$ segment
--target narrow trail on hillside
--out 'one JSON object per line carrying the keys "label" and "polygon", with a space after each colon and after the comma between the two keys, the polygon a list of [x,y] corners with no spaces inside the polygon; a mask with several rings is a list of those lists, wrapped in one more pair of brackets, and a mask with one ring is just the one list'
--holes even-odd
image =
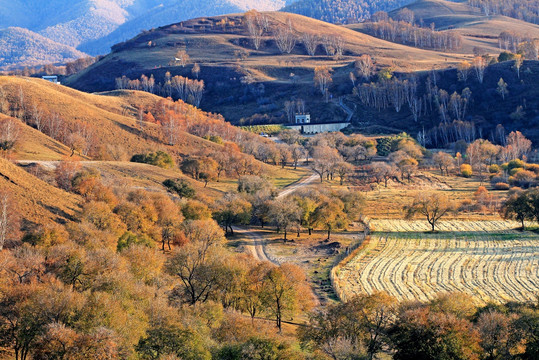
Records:
{"label": "narrow trail on hillside", "polygon": [[[280,264],[277,261],[271,260],[267,255],[265,248],[265,242],[261,236],[258,232],[249,231],[249,229],[240,227],[237,231],[238,233],[242,234],[245,238],[250,240],[248,244],[245,245],[245,251],[252,254],[255,259],[262,261],[268,261],[278,265]],[[318,179],[318,175],[314,174],[306,177],[295,183],[288,186],[281,191],[277,197],[278,199],[283,198],[291,194],[301,188],[305,186],[309,185],[314,182]]]}

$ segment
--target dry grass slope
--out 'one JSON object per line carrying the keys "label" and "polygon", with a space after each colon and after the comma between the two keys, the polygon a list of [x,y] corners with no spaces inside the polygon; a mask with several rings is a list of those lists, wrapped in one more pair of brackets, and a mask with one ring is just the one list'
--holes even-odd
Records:
{"label": "dry grass slope", "polygon": [[65,192],[48,184],[29,174],[25,171],[7,160],[0,158],[0,189],[5,189],[11,193],[16,204],[17,208],[23,219],[23,224],[25,228],[31,228],[36,225],[49,224],[55,222],[62,223],[73,220],[79,208],[81,200],[78,196]]}

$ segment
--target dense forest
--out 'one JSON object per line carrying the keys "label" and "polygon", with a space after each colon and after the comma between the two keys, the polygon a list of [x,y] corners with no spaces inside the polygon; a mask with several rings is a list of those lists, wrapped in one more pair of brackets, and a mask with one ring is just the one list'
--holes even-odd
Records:
{"label": "dense forest", "polygon": [[370,18],[372,14],[378,11],[389,11],[413,2],[409,0],[386,0],[376,1],[354,0],[302,0],[284,8],[283,11],[295,13],[307,16],[332,23],[356,23]]}
{"label": "dense forest", "polygon": [[519,19],[536,24],[539,24],[539,2],[536,0],[469,0],[468,3],[473,7],[480,9],[486,16],[495,15],[503,15]]}

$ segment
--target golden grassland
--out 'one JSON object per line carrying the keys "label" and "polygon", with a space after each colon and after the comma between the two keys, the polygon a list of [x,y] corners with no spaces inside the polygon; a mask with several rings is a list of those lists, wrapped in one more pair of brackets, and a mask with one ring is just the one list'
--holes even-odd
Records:
{"label": "golden grassland", "polygon": [[[86,122],[93,125],[96,144],[117,144],[122,147],[128,157],[141,152],[161,150],[185,154],[194,153],[201,148],[210,147],[216,147],[219,145],[186,133],[182,135],[182,143],[176,147],[167,146],[163,143],[159,126],[154,124],[146,124],[144,131],[139,130],[135,115],[137,111],[134,105],[154,105],[160,98],[152,94],[135,91],[123,91],[107,93],[106,95],[88,94],[60,85],[56,85],[40,79],[6,76],[0,78],[0,85],[11,100],[14,101],[21,88],[23,91],[26,105],[37,104],[46,112],[59,114],[67,123]],[[28,152],[37,152],[37,150],[29,148],[33,142],[29,141],[25,146]],[[56,160],[54,156],[46,160]]]}
{"label": "golden grassland", "polygon": [[[15,148],[10,152],[10,156],[15,158],[18,160],[60,160],[66,156],[70,156],[71,152],[69,148],[63,144],[49,137],[35,129],[25,124],[21,124],[20,129],[20,135],[21,141],[17,142]],[[8,119],[7,115],[0,114],[0,121]]]}
{"label": "golden grassland", "polygon": [[17,205],[17,212],[23,217],[23,227],[28,228],[36,224],[41,224],[62,223],[73,220],[76,214],[80,209],[79,205],[83,199],[75,195],[68,193],[48,184],[28,173],[14,164],[4,159],[0,158],[0,189],[8,191]]}

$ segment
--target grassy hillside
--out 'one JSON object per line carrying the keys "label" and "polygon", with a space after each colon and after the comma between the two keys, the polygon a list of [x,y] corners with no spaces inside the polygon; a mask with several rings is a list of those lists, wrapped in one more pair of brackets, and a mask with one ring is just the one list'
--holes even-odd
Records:
{"label": "grassy hillside", "polygon": [[[470,6],[464,2],[457,2],[442,0],[420,0],[404,6],[413,11],[415,15],[416,22],[423,22],[427,27],[434,22],[436,30],[454,30],[461,34],[465,39],[463,51],[471,52],[475,46],[483,48],[490,52],[494,52],[499,51],[498,46],[498,35],[504,31],[510,31],[520,33],[535,38],[539,38],[539,26],[520,20],[500,15],[486,16],[479,10]],[[397,9],[390,13],[393,18],[399,10]]]}
{"label": "grassy hillside", "polygon": [[[166,71],[174,75],[193,77],[191,70],[195,62],[201,66],[200,78],[205,81],[206,89],[201,106],[203,110],[223,114],[227,120],[235,122],[258,113],[266,115],[274,122],[284,121],[282,109],[285,101],[295,98],[304,98],[307,102],[307,109],[317,121],[338,121],[346,118],[346,113],[336,104],[324,104],[313,85],[314,70],[315,66],[328,66],[334,69],[334,83],[346,84],[353,61],[366,52],[374,57],[379,67],[390,66],[402,71],[446,66],[461,61],[465,54],[452,54],[423,50],[388,42],[345,28],[298,15],[283,13],[267,13],[273,28],[284,25],[289,18],[298,37],[305,33],[315,33],[321,36],[342,37],[345,43],[343,57],[338,60],[326,55],[321,45],[313,57],[308,56],[300,40],[291,53],[282,55],[271,36],[265,35],[260,50],[254,50],[240,15],[192,20],[146,32],[129,41],[115,46],[113,52],[86,70],[65,80],[68,85],[81,90],[91,92],[115,89],[115,78],[124,75],[132,79],[140,78],[142,74],[149,76],[153,74],[157,83],[163,83]],[[185,48],[192,62],[185,67],[169,65],[177,51]],[[236,56],[239,51],[250,54],[244,61]],[[217,24],[223,20],[228,21],[224,28]],[[343,92],[337,88],[336,95]]]}
{"label": "grassy hillside", "polygon": [[[10,155],[17,160],[60,160],[66,156],[69,156],[71,153],[70,149],[65,145],[51,138],[39,131],[21,122],[20,123],[20,138]],[[0,114],[0,122],[8,118],[6,115]]]}
{"label": "grassy hillside", "polygon": [[[201,148],[218,145],[188,134],[184,134],[182,146],[175,149],[164,144],[159,125],[148,124],[144,132],[140,131],[136,121],[136,106],[153,106],[160,98],[147,93],[132,91],[113,92],[102,95],[83,93],[64,86],[59,86],[40,79],[13,77],[0,77],[0,86],[11,101],[15,101],[21,88],[27,104],[37,104],[46,113],[58,114],[65,122],[66,126],[73,126],[82,122],[91,124],[95,143],[102,146],[105,151],[110,150],[110,146],[121,147],[122,156],[125,160],[137,153],[162,149],[181,155],[191,153]],[[30,154],[35,151],[31,149],[33,145],[32,132],[29,138],[23,137],[21,141],[26,153],[22,158],[37,159]],[[63,151],[59,151],[46,158],[48,160],[55,160]],[[45,156],[43,152],[39,152],[41,159]]]}
{"label": "grassy hillside", "polygon": [[23,220],[23,227],[27,229],[40,224],[49,224],[54,222],[61,223],[72,220],[79,209],[79,204],[81,200],[78,196],[65,192],[48,184],[29,174],[19,167],[4,159],[0,158],[0,188],[5,189],[11,194],[14,201],[17,205],[17,209]]}

